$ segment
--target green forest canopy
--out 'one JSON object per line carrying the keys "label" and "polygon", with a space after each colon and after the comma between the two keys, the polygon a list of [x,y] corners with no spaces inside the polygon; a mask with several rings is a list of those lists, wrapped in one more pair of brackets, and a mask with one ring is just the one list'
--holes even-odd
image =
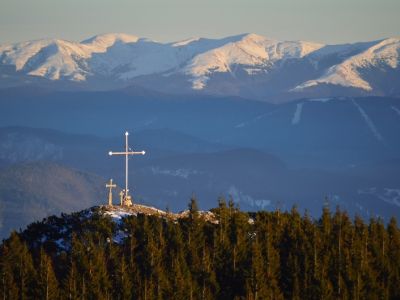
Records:
{"label": "green forest canopy", "polygon": [[240,211],[233,203],[220,198],[217,208],[212,209],[217,222],[206,221],[198,211],[195,198],[190,200],[188,217],[176,220],[154,216],[139,215],[127,217],[118,222],[103,214],[101,208],[95,208],[90,215],[87,211],[59,217],[50,217],[41,222],[31,224],[24,232],[14,233],[0,245],[0,296],[6,299],[225,299],[400,299],[400,231],[394,218],[385,225],[381,219],[371,219],[368,224],[358,217],[350,219],[347,213],[338,209],[333,214],[325,207],[319,220],[315,220],[306,214],[302,217],[295,207],[289,212],[280,211],[248,213]]}

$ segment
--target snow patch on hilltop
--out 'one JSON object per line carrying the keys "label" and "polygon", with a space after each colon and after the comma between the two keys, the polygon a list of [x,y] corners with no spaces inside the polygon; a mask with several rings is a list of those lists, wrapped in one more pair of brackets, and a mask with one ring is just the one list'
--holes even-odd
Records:
{"label": "snow patch on hilltop", "polygon": [[352,102],[356,108],[357,108],[360,113],[362,117],[365,121],[368,127],[371,131],[375,138],[380,141],[383,141],[383,136],[382,136],[373,122],[363,108],[353,99],[352,98]]}
{"label": "snow patch on hilltop", "polygon": [[291,123],[292,125],[296,125],[300,122],[301,118],[302,111],[304,103],[297,103],[295,112],[294,113]]}
{"label": "snow patch on hilltop", "polygon": [[314,99],[309,99],[306,101],[313,102],[319,102],[324,103],[328,102],[334,98],[312,98]]}
{"label": "snow patch on hilltop", "polygon": [[377,197],[387,203],[400,207],[400,189],[396,188],[387,188],[379,189],[375,187],[371,187],[373,188],[358,189],[358,194],[376,195]]}
{"label": "snow patch on hilltop", "polygon": [[400,118],[400,109],[394,106],[392,106],[391,105],[392,111],[393,109]]}
{"label": "snow patch on hilltop", "polygon": [[232,185],[228,188],[227,193],[228,194],[233,198],[234,202],[239,203],[244,203],[254,208],[261,209],[265,209],[269,206],[271,205],[271,200],[259,199],[255,199],[249,195],[247,195],[243,193],[236,187]]}
{"label": "snow patch on hilltop", "polygon": [[197,175],[203,173],[196,170],[185,169],[183,168],[177,169],[175,170],[161,169],[158,167],[151,167],[151,172],[154,174],[169,175],[167,176],[180,177],[185,179],[189,179],[187,178],[192,175]]}

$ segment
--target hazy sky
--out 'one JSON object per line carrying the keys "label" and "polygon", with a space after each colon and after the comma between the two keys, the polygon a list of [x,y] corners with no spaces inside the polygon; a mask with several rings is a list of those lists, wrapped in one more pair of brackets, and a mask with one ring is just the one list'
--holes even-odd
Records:
{"label": "hazy sky", "polygon": [[330,43],[373,40],[385,37],[400,35],[400,0],[200,0],[196,1],[192,0],[0,0],[0,44],[47,37],[54,37],[78,41],[100,33],[123,32],[162,41],[174,41],[196,36],[211,37],[219,37],[249,32],[256,33],[269,37],[285,40],[306,40]]}

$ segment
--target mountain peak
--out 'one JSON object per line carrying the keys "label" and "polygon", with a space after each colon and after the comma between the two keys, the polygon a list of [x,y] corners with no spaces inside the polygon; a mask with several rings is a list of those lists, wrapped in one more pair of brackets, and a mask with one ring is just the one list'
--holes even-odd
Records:
{"label": "mountain peak", "polygon": [[275,39],[270,39],[264,36],[254,33],[246,33],[241,35],[240,34],[242,40],[245,41],[259,42],[267,40],[273,40]]}
{"label": "mountain peak", "polygon": [[82,41],[81,44],[101,45],[109,47],[110,46],[117,42],[129,43],[133,43],[139,41],[139,37],[136,36],[123,33],[105,33],[107,34],[102,34],[96,35],[88,39]]}
{"label": "mountain peak", "polygon": [[172,43],[172,46],[177,47],[181,46],[185,46],[191,43],[199,41],[202,38],[198,37],[192,37],[194,38],[190,38],[182,40],[175,42]]}

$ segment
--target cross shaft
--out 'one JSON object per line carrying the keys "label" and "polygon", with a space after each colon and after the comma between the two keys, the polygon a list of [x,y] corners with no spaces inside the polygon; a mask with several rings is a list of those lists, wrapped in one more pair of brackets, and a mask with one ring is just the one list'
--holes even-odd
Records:
{"label": "cross shaft", "polygon": [[117,155],[124,155],[125,157],[125,200],[128,196],[129,191],[128,184],[128,156],[131,155],[145,155],[145,151],[130,151],[128,143],[128,139],[129,133],[127,132],[125,132],[125,151],[116,152],[110,151],[109,154],[110,156]]}

